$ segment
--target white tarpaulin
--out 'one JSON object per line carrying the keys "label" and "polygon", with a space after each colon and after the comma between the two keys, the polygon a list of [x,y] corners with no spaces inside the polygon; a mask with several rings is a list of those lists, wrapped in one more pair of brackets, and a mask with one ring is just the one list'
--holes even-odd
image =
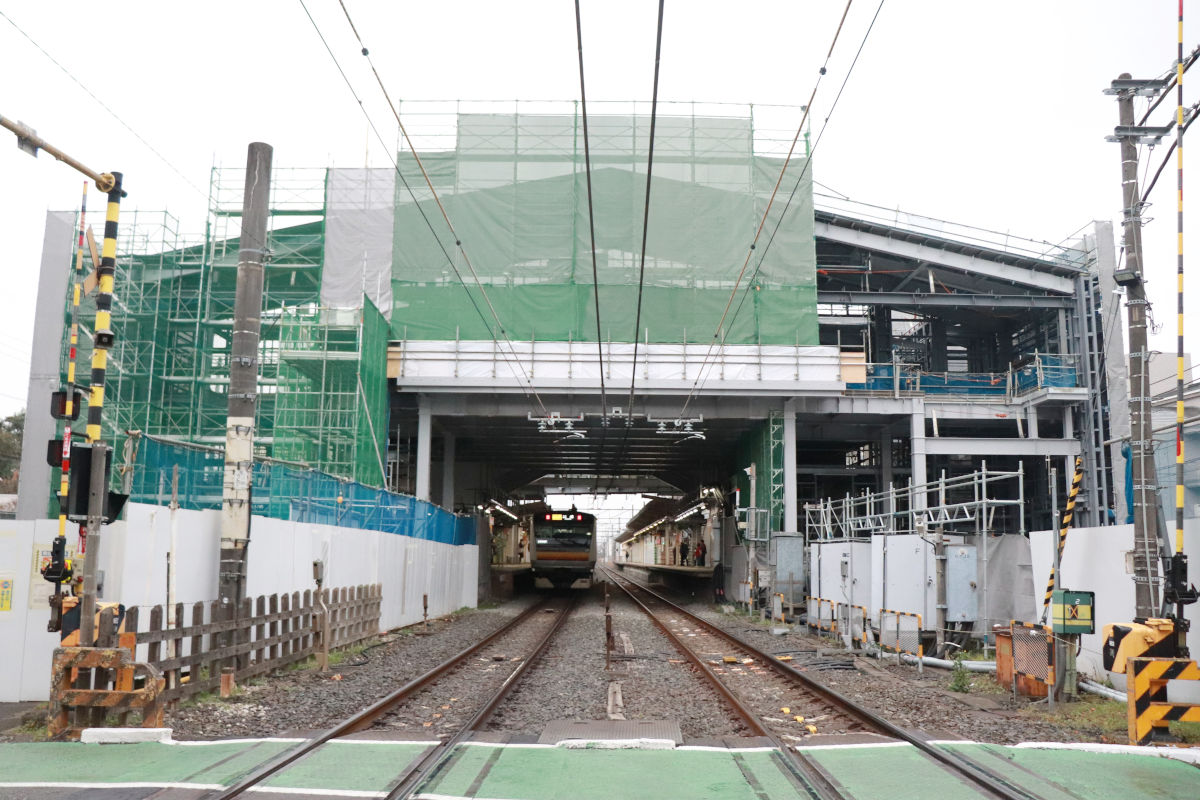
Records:
{"label": "white tarpaulin", "polygon": [[389,169],[329,169],[327,173],[324,260],[321,290],[321,304],[327,307],[360,307],[364,293],[386,317],[390,317],[392,306],[392,289],[391,276],[394,221],[394,171]]}

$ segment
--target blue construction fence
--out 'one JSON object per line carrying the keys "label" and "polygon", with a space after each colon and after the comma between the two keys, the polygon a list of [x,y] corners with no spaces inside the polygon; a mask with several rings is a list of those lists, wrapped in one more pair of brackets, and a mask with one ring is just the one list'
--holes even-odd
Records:
{"label": "blue construction fence", "polygon": [[[250,502],[253,514],[278,519],[385,532],[454,545],[476,544],[476,518],[457,514],[417,498],[376,488],[298,465],[267,460],[254,461]],[[174,468],[178,466],[178,506],[192,510],[221,509],[224,474],[224,452],[219,448],[198,446],[135,434],[126,449],[126,472],[131,472],[129,501],[165,506],[171,502]]]}

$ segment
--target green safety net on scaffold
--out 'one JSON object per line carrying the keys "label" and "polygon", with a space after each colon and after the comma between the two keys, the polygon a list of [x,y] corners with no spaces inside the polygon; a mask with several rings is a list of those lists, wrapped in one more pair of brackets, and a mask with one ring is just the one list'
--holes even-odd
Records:
{"label": "green safety net on scaffold", "polygon": [[[271,518],[379,531],[456,545],[476,543],[474,517],[458,515],[425,501],[335,477],[327,473],[277,461],[254,460],[251,493],[251,513]],[[171,502],[174,467],[179,466],[178,499],[180,507],[194,510],[221,509],[225,462],[223,450],[143,436],[134,437],[135,447],[128,452],[123,472],[128,483],[130,501],[165,506]]]}
{"label": "green safety net on scaffold", "polygon": [[[595,341],[597,335],[582,128],[580,115],[460,114],[454,151],[421,153],[421,158],[472,263],[468,266],[458,251],[411,154],[401,152],[399,165],[415,195],[396,182],[392,275],[392,336],[397,339],[487,340],[499,335],[487,304],[494,306],[508,336],[517,341]],[[657,121],[649,218],[640,342],[711,342],[782,167],[783,159],[755,155],[750,118],[659,117]],[[728,343],[818,344],[812,182],[804,155],[792,159],[726,322]],[[633,342],[641,256],[649,125],[648,116],[588,116],[602,340]],[[420,212],[438,221],[436,241]],[[488,292],[486,301],[475,284],[475,275]],[[452,268],[441,248],[455,259]]]}
{"label": "green safety net on scaffold", "polygon": [[319,465],[323,470],[373,486],[383,486],[385,473],[384,458],[387,447],[387,321],[370,300],[362,298],[362,308],[321,308],[314,305],[283,309],[279,324],[279,360],[274,427],[274,458]]}

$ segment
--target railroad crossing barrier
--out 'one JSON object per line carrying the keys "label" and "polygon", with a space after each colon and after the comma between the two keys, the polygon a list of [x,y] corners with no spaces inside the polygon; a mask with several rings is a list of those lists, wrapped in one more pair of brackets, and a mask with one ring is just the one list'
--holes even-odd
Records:
{"label": "railroad crossing barrier", "polygon": [[1179,744],[1169,740],[1168,722],[1173,721],[1200,721],[1200,704],[1172,703],[1167,699],[1167,688],[1169,680],[1200,680],[1200,668],[1193,660],[1177,658],[1130,658],[1126,660],[1128,734],[1131,745],[1174,745]]}
{"label": "railroad crossing barrier", "polygon": [[831,600],[809,596],[806,598],[807,610],[807,626],[819,632],[836,632],[836,626],[835,603]]}
{"label": "railroad crossing barrier", "polygon": [[900,654],[907,653],[919,659],[923,657],[923,648],[921,641],[922,618],[920,614],[888,609],[879,609],[879,634],[878,641],[881,648]]}
{"label": "railroad crossing barrier", "polygon": [[[141,727],[154,728],[161,727],[163,714],[161,698],[165,683],[162,673],[152,665],[134,662],[130,650],[125,648],[66,647],[56,649],[52,660],[51,703],[53,711],[48,729],[50,737],[78,740],[84,728],[104,724],[109,713],[116,712],[124,719],[130,711],[141,711]],[[91,670],[95,676],[95,688],[74,686],[81,681],[90,682],[80,676],[81,671],[85,676]],[[134,689],[137,674],[144,676],[143,688]],[[114,689],[104,688],[111,679]],[[75,717],[75,725],[71,724],[72,713]]]}
{"label": "railroad crossing barrier", "polygon": [[853,649],[865,649],[868,644],[868,615],[865,606],[842,603],[837,603],[837,629],[840,633],[846,646]]}
{"label": "railroad crossing barrier", "polygon": [[1012,662],[1014,690],[1023,695],[1041,697],[1047,696],[1055,683],[1054,635],[1050,627],[1034,623],[1027,623],[1013,620],[1011,624],[1012,638]]}

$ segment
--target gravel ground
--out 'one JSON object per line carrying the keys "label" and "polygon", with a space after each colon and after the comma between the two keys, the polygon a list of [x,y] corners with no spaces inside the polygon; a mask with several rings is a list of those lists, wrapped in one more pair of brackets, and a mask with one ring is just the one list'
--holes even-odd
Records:
{"label": "gravel ground", "polygon": [[[551,720],[602,720],[608,718],[609,683],[619,684],[626,720],[679,720],[684,738],[707,738],[739,735],[739,730],[724,707],[694,668],[684,662],[662,633],[636,607],[617,592],[612,593],[613,628],[617,647],[609,671],[605,672],[605,630],[602,594],[594,590],[574,613],[543,656],[495,715],[488,729],[537,735]],[[626,641],[632,652],[625,653]]]}
{"label": "gravel ground", "polygon": [[[602,594],[598,588],[586,595],[544,656],[494,716],[491,730],[536,735],[552,720],[601,720],[607,718],[609,683],[619,683],[627,720],[678,720],[686,740],[736,736],[743,733],[723,703],[644,615],[618,592],[611,592],[617,648],[609,671],[604,671],[604,624]],[[476,610],[433,621],[426,636],[412,628],[388,634],[377,647],[321,673],[311,669],[285,671],[241,688],[234,698],[186,704],[168,711],[166,723],[180,740],[283,735],[326,728],[368,705],[503,625],[538,599],[532,595],[492,609]],[[1100,731],[1076,729],[1031,717],[1029,700],[1015,700],[987,674],[972,674],[974,686],[968,695],[950,691],[950,672],[930,667],[920,674],[915,667],[848,654],[832,641],[795,632],[776,637],[741,614],[727,614],[701,600],[690,602],[690,610],[770,653],[794,652],[794,666],[899,725],[941,738],[963,738],[1005,744],[1027,741],[1101,741]],[[437,735],[469,706],[471,679],[460,689],[424,698],[394,724],[421,736]],[[25,734],[0,740],[28,738]]]}
{"label": "gravel ground", "polygon": [[370,650],[363,657],[351,658],[323,673],[312,669],[287,671],[242,688],[237,696],[226,701],[181,704],[167,713],[165,724],[173,729],[173,737],[179,740],[272,736],[327,728],[365,707],[451,656],[474,644],[528,607],[536,598],[529,596],[492,609],[479,609],[431,621],[428,635],[418,625],[382,637],[386,644]]}
{"label": "gravel ground", "polygon": [[[942,738],[961,738],[1000,744],[1012,744],[1025,741],[1102,741],[1100,731],[1082,730],[1035,719],[1021,712],[1034,704],[1030,699],[1015,699],[987,673],[972,673],[973,689],[968,693],[950,691],[951,672],[927,666],[921,674],[913,665],[896,665],[894,658],[881,660],[847,652],[832,640],[796,631],[776,636],[739,613],[729,614],[703,602],[691,602],[687,607],[691,612],[771,654],[796,651],[793,666],[899,726]],[[841,668],[849,658],[854,669]]]}

